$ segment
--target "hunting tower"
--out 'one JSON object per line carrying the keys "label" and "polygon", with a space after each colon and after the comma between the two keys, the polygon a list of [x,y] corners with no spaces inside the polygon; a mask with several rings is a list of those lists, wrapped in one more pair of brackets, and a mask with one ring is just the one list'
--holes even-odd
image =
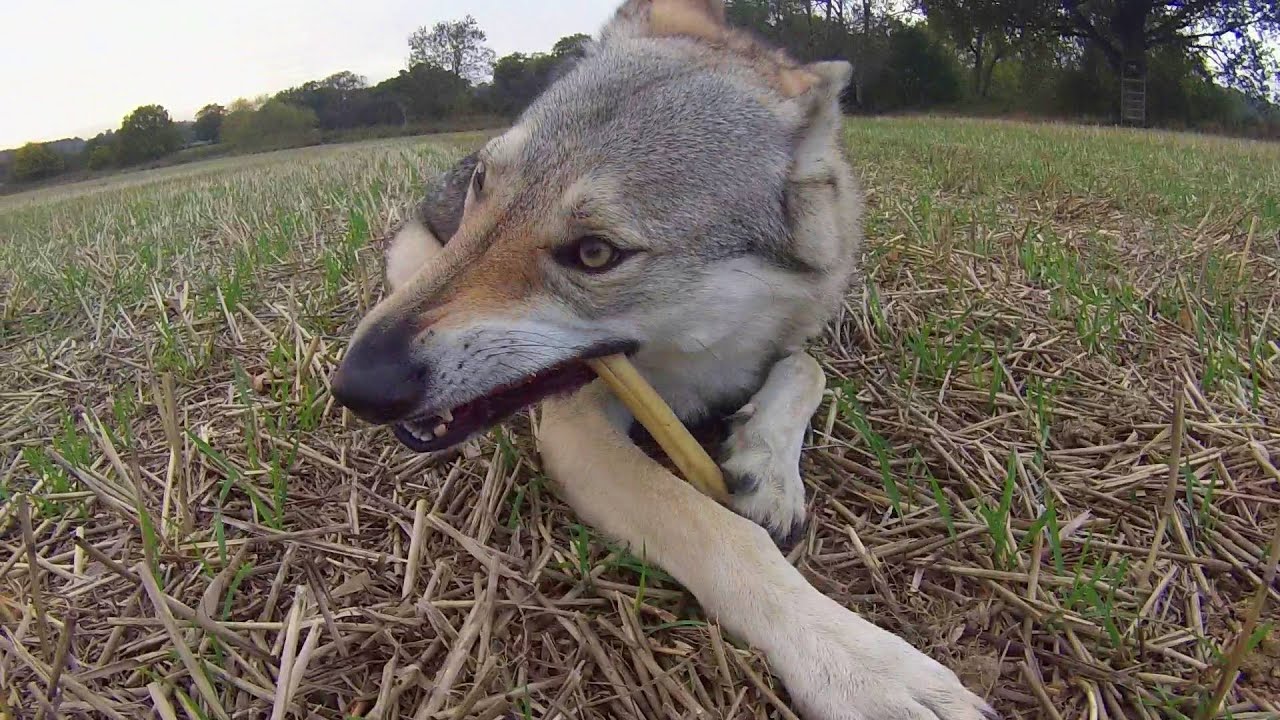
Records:
{"label": "hunting tower", "polygon": [[1127,125],[1146,126],[1146,76],[1144,64],[1136,61],[1126,61],[1123,66],[1120,81],[1120,115],[1121,123]]}

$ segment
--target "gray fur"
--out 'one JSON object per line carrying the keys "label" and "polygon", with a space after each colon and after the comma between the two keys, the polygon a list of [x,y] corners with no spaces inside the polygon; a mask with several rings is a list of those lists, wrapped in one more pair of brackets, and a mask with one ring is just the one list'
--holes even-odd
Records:
{"label": "gray fur", "polygon": [[[618,199],[626,211],[622,216],[635,234],[661,244],[662,259],[692,267],[746,254],[758,255],[781,267],[805,271],[813,269],[790,248],[786,212],[787,178],[797,124],[758,101],[759,86],[689,60],[701,49],[694,40],[623,37],[599,46],[533,103],[518,123],[530,130],[520,166],[534,170],[528,179],[541,187],[562,187],[584,173],[625,182],[627,193]],[[664,267],[656,266],[647,275],[674,278]]]}

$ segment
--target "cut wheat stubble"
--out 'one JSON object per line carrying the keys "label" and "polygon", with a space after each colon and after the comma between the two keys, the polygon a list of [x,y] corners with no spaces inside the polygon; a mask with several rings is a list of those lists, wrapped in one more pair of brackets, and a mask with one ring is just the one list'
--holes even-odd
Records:
{"label": "cut wheat stubble", "polygon": [[[57,691],[63,713],[125,718],[154,712],[147,682],[158,682],[177,718],[203,702],[133,568],[144,558],[135,487],[157,528],[157,581],[181,633],[232,717],[269,717],[277,692],[291,693],[287,715],[342,720],[346,710],[374,708],[393,657],[382,717],[410,717],[431,690],[472,607],[491,606],[434,720],[450,717],[474,698],[468,717],[572,708],[581,719],[665,717],[673,680],[721,718],[775,713],[774,703],[742,669],[747,665],[784,704],[787,696],[761,656],[708,628],[679,585],[584,527],[542,474],[533,437],[520,426],[476,440],[472,452],[442,463],[400,449],[376,431],[343,423],[324,381],[347,327],[376,298],[380,244],[420,192],[423,178],[479,142],[433,139],[340,146],[131,174],[120,184],[0,209],[0,312],[0,486],[17,492],[0,505],[0,710],[42,706],[60,639],[70,640]],[[1012,719],[1045,718],[1039,685],[1064,718],[1173,716],[1225,688],[1217,717],[1275,717],[1274,641],[1237,643],[1259,588],[1268,593],[1257,627],[1271,618],[1280,592],[1265,570],[1280,501],[1280,313],[1276,221],[1256,208],[1280,166],[1280,146],[1212,143],[1212,157],[1192,137],[952,120],[849,120],[845,137],[868,190],[866,283],[812,350],[831,386],[801,462],[812,526],[793,560],[823,591],[940,659]],[[277,684],[292,589],[309,587],[289,685]],[[1182,453],[1172,453],[1172,399],[1185,392]],[[242,398],[235,387],[269,368],[268,395]],[[1171,203],[1146,191],[1151,181],[1189,183]],[[1165,513],[1170,455],[1181,455],[1173,513]],[[30,498],[31,540],[21,536],[16,496]],[[644,636],[633,634],[613,591],[642,619]],[[875,564],[901,609],[891,608],[867,568]],[[418,568],[406,603],[402,598],[416,535]],[[484,579],[495,559],[499,586],[487,601]],[[304,673],[297,672],[312,628],[318,639]],[[35,601],[43,606],[49,644],[41,647]],[[272,477],[287,479],[277,515]],[[1016,453],[1015,476],[1006,486],[1005,461]],[[995,527],[1008,551],[993,559]],[[1010,488],[1009,516],[993,515]],[[417,499],[429,507],[415,530]],[[318,600],[328,594],[332,629]],[[1063,162],[1079,150],[1090,163]]]}

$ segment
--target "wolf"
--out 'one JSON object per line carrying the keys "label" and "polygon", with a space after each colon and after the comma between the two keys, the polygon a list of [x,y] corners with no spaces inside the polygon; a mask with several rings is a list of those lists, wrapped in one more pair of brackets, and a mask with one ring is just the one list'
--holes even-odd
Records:
{"label": "wolf", "polygon": [[[398,440],[416,452],[438,452],[458,445],[525,408],[537,405],[536,441],[545,470],[581,519],[637,550],[679,580],[726,629],[765,653],[799,714],[809,718],[975,720],[991,710],[946,667],[817,591],[778,550],[804,527],[806,495],[798,466],[806,429],[821,400],[826,377],[804,346],[832,319],[859,273],[861,192],[842,149],[839,98],[852,73],[847,62],[801,63],[727,23],[722,0],[626,0],[573,67],[564,71],[506,131],[447,171],[390,242],[386,255],[387,296],[361,320],[330,383],[336,399],[366,421],[391,426]],[[731,492],[727,507],[696,491],[643,452],[629,436],[633,418],[588,370],[584,360],[623,352],[686,424],[727,415],[729,429],[720,460]]]}

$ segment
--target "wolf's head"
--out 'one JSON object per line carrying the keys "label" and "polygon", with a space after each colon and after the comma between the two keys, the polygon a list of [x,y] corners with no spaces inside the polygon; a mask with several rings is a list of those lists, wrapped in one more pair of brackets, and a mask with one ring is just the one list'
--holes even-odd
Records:
{"label": "wolf's head", "polygon": [[549,394],[574,389],[592,379],[582,360],[618,352],[633,353],[638,366],[679,370],[683,358],[708,357],[721,366],[693,394],[710,396],[741,390],[779,344],[795,344],[797,327],[808,333],[825,277],[853,251],[796,236],[791,193],[797,177],[822,164],[836,145],[839,95],[848,80],[849,66],[842,62],[801,65],[726,26],[721,0],[631,0],[622,6],[584,58],[543,93],[511,128],[456,168],[390,246],[387,271],[392,293],[361,322],[332,385],[338,400],[369,421],[395,423],[398,438],[413,449],[429,452],[456,444]]}

